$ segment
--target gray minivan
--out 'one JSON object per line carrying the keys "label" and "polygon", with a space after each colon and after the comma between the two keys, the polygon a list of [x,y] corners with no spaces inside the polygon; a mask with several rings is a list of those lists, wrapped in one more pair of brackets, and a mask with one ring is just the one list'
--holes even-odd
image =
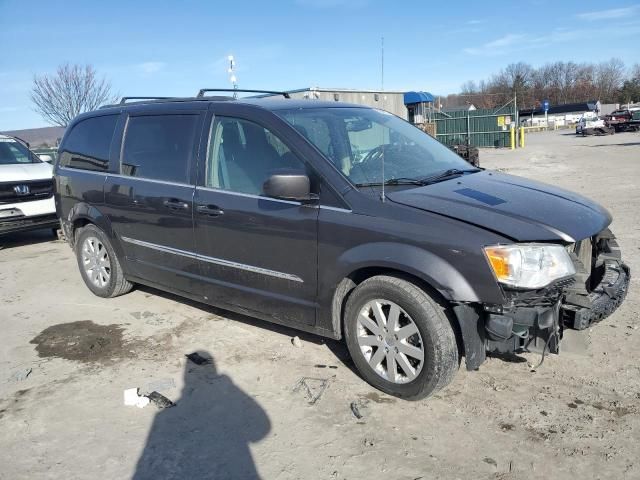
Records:
{"label": "gray minivan", "polygon": [[340,103],[278,98],[209,97],[203,89],[197,97],[122,102],[78,117],[67,128],[55,167],[55,201],[64,232],[75,252],[83,281],[97,295],[110,298],[127,292],[136,284],[144,284],[205,303],[336,339],[344,339],[357,369],[368,383],[390,394],[409,399],[423,398],[448,384],[464,356],[467,369],[478,369],[489,352],[507,353],[529,351],[557,353],[565,328],[582,329],[612,313],[625,297],[630,274],[609,228],[612,218],[606,210],[584,197],[552,186],[471,166],[443,145],[402,119],[380,110]]}

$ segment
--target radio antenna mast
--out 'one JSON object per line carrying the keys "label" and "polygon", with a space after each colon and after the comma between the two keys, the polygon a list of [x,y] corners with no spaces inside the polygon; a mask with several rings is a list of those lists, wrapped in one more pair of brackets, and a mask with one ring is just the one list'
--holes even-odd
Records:
{"label": "radio antenna mast", "polygon": [[237,100],[237,91],[238,87],[237,82],[237,78],[235,75],[235,62],[233,54],[228,56],[229,66],[228,71],[229,75],[229,79],[233,86],[234,90],[234,95],[233,95]]}
{"label": "radio antenna mast", "polygon": [[[381,164],[382,176],[381,183],[382,181],[381,190],[381,200],[384,204],[385,200],[385,163],[384,140],[384,126],[382,130],[381,157]],[[381,38],[381,83],[382,103],[383,111],[385,106],[384,83],[384,35]]]}
{"label": "radio antenna mast", "polygon": [[381,40],[381,90],[384,91],[384,38],[382,35]]}

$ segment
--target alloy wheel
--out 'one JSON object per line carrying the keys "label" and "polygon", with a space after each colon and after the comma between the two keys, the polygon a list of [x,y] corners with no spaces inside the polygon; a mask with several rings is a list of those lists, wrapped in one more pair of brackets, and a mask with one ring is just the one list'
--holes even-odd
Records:
{"label": "alloy wheel", "polygon": [[418,376],[424,364],[424,345],[418,327],[410,316],[398,305],[392,301],[381,299],[375,299],[366,303],[360,311],[357,321],[357,341],[361,352],[372,369],[381,377],[393,383],[401,384],[410,382]]}
{"label": "alloy wheel", "polygon": [[100,288],[104,288],[109,283],[111,276],[111,266],[109,256],[105,247],[98,238],[91,236],[85,239],[82,246],[82,261],[85,272],[87,276],[94,285]]}

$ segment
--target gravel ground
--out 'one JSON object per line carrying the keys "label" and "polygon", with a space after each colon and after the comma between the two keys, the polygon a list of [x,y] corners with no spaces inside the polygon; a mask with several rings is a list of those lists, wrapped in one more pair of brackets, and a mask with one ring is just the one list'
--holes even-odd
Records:
{"label": "gravel ground", "polygon": [[[0,253],[0,479],[149,478],[157,468],[165,473],[155,478],[251,478],[257,475],[265,479],[454,478],[640,478],[640,329],[640,285],[636,274],[625,304],[611,317],[590,330],[568,334],[561,356],[549,355],[541,368],[532,373],[525,361],[536,362],[539,357],[530,354],[517,361],[490,359],[476,373],[461,369],[453,383],[436,396],[421,402],[406,402],[382,394],[365,384],[353,371],[343,344],[300,333],[300,348],[291,343],[294,331],[178,299],[151,289],[138,289],[118,299],[104,300],[93,296],[82,282],[70,248],[39,232],[3,238]],[[525,150],[482,150],[481,165],[570,188],[600,202],[614,214],[613,227],[632,271],[640,272],[640,134],[627,133],[604,137],[576,137],[565,131],[529,135]],[[161,411],[152,404],[142,409],[123,405],[123,390],[134,387],[159,390],[178,405]],[[196,366],[183,356],[194,351],[210,356],[210,363]],[[356,419],[351,403],[363,418]]]}

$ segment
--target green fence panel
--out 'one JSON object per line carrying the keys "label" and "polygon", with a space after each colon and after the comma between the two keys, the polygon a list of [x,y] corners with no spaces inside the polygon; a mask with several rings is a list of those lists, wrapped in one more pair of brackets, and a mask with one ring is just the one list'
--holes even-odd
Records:
{"label": "green fence panel", "polygon": [[444,113],[439,111],[434,114],[434,120],[436,124],[436,136],[439,141],[447,145],[464,144],[468,143],[478,147],[510,147],[510,123],[515,120],[513,105],[508,105],[497,109],[480,109],[469,111],[463,110]]}

